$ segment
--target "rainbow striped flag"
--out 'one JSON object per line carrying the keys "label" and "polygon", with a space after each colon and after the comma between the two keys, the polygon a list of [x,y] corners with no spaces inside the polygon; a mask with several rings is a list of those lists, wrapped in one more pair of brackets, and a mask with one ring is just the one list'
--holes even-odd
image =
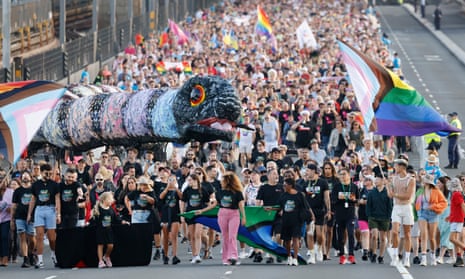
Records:
{"label": "rainbow striped flag", "polygon": [[182,45],[188,42],[189,40],[188,36],[186,34],[174,21],[170,20],[168,20],[169,22],[169,29],[177,36],[179,45]]}
{"label": "rainbow striped flag", "polygon": [[167,44],[169,40],[168,33],[166,32],[164,32],[160,35],[159,40],[159,48],[161,48],[166,44]]}
{"label": "rainbow striped flag", "polygon": [[46,116],[50,112],[65,93],[65,89],[62,85],[48,81],[25,81],[23,82],[17,82],[0,84],[0,153],[4,154],[6,159],[15,164],[34,136],[40,127]]}
{"label": "rainbow striped flag", "polygon": [[272,36],[272,28],[268,17],[263,9],[259,6],[257,6],[257,15],[258,17],[256,25],[256,33],[260,35],[266,36],[269,40]]}
{"label": "rainbow striped flag", "polygon": [[427,101],[427,100],[412,87],[401,80],[398,76],[375,61],[354,48],[343,42],[337,41],[341,50],[343,60],[347,68],[348,74],[354,90],[361,112],[363,116],[366,129],[382,135],[405,136],[420,136],[428,133],[435,132],[445,135],[451,132],[458,132],[457,128],[450,125]]}

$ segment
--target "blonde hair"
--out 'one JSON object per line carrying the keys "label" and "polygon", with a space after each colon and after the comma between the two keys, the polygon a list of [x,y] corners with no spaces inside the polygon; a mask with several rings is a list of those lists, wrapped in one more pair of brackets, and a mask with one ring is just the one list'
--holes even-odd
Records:
{"label": "blonde hair", "polygon": [[113,195],[112,192],[103,192],[99,197],[99,199],[95,205],[92,211],[92,216],[98,216],[100,215],[99,206],[100,208],[103,204],[103,202],[108,200],[113,199]]}

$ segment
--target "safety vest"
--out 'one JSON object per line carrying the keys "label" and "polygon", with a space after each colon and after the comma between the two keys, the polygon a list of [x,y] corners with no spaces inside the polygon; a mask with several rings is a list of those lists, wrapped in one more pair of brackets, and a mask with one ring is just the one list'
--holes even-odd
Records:
{"label": "safety vest", "polygon": [[[461,122],[458,118],[454,118],[456,119],[451,120],[450,125],[459,129],[462,130],[462,126]],[[452,132],[454,133],[450,133],[449,136],[457,136],[461,135],[461,132]]]}
{"label": "safety vest", "polygon": [[436,133],[429,133],[424,135],[424,139],[426,144],[430,144],[433,140],[438,143],[441,142],[441,137]]}

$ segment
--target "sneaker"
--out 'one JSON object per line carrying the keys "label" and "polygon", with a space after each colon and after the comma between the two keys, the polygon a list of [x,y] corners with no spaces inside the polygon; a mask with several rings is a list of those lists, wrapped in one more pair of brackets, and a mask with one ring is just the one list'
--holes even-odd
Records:
{"label": "sneaker", "polygon": [[294,259],[293,257],[291,265],[294,266],[298,266],[298,261],[295,257]]}
{"label": "sneaker", "polygon": [[233,265],[240,265],[240,262],[236,259],[229,259],[230,264]]}
{"label": "sneaker", "polygon": [[376,261],[377,255],[373,253],[372,253],[370,258],[370,262],[372,263],[376,263]]}
{"label": "sneaker", "polygon": [[183,244],[187,242],[189,240],[185,237],[183,237],[180,243]]}
{"label": "sneaker", "polygon": [[172,264],[175,265],[176,265],[182,261],[176,256],[175,255],[172,259]]}
{"label": "sneaker", "polygon": [[364,251],[362,257],[362,261],[367,261],[368,259],[368,255],[367,251]]}
{"label": "sneaker", "polygon": [[250,251],[249,255],[249,259],[250,259],[254,258],[254,260],[256,256],[256,252],[253,250],[251,251]]}
{"label": "sneaker", "polygon": [[362,248],[361,243],[359,242],[358,241],[354,248],[355,251],[363,249]]}
{"label": "sneaker", "polygon": [[427,266],[427,260],[426,255],[422,255],[421,259],[420,266]]}
{"label": "sneaker", "polygon": [[344,255],[343,255],[339,257],[340,261],[339,259],[339,264],[343,265],[346,264],[346,259]]}
{"label": "sneaker", "polygon": [[322,262],[324,257],[323,258],[323,253],[321,248],[319,248],[316,255],[317,255],[316,260],[320,262]]}
{"label": "sneaker", "polygon": [[315,257],[313,253],[311,253],[307,261],[307,264],[316,264],[316,262]]}
{"label": "sneaker", "polygon": [[191,260],[191,264],[196,264],[196,257],[193,257]]}
{"label": "sneaker", "polygon": [[165,256],[163,256],[163,262],[165,265],[169,264],[169,257]]}
{"label": "sneaker", "polygon": [[159,260],[161,256],[160,250],[158,249],[156,249],[155,256],[154,254],[153,260]]}
{"label": "sneaker", "polygon": [[266,261],[267,264],[271,264],[274,263],[274,259],[272,257],[268,257]]}
{"label": "sneaker", "polygon": [[448,264],[452,264],[456,263],[456,258],[455,257],[451,257],[445,262]]}
{"label": "sneaker", "polygon": [[202,261],[202,260],[198,254],[195,258],[195,263],[201,263]]}
{"label": "sneaker", "polygon": [[287,265],[291,266],[293,261],[293,258],[289,256],[287,259]]}
{"label": "sneaker", "polygon": [[431,253],[430,256],[431,266],[436,266],[437,264],[437,262],[436,257],[434,253]]}
{"label": "sneaker", "polygon": [[436,263],[439,264],[443,264],[444,262],[443,257],[439,257],[436,259]]}
{"label": "sneaker", "polygon": [[263,257],[261,252],[258,252],[255,257],[253,261],[254,262],[261,263],[263,261]]}
{"label": "sneaker", "polygon": [[349,255],[349,263],[352,264],[356,264],[356,260],[354,255]]}
{"label": "sneaker", "polygon": [[380,264],[384,264],[384,258],[380,256],[378,258],[378,263]]}
{"label": "sneaker", "polygon": [[456,261],[453,265],[455,267],[464,267],[464,262],[462,258],[463,257],[458,257],[457,256]]}
{"label": "sneaker", "polygon": [[107,267],[103,260],[98,263],[98,268],[106,268]]}
{"label": "sneaker", "polygon": [[397,255],[395,255],[392,259],[390,265],[393,266],[397,266],[398,262],[399,264],[399,259]]}
{"label": "sneaker", "polygon": [[306,255],[307,257],[311,255],[312,253],[310,249],[308,249]]}
{"label": "sneaker", "polygon": [[417,256],[416,255],[413,259],[413,264],[420,264],[420,262],[421,262],[419,257]]}
{"label": "sneaker", "polygon": [[44,263],[42,262],[37,262],[35,266],[36,269],[40,269],[44,268]]}
{"label": "sneaker", "polygon": [[240,251],[239,258],[242,259],[246,259],[248,257],[248,253],[246,251],[242,251],[241,253]]}
{"label": "sneaker", "polygon": [[32,266],[28,263],[29,262],[25,260],[21,266],[21,268],[28,268]]}
{"label": "sneaker", "polygon": [[409,258],[405,258],[403,262],[403,266],[406,268],[410,268],[410,261],[407,259]]}
{"label": "sneaker", "polygon": [[104,263],[105,261],[106,266],[110,268],[112,267],[112,263],[110,257],[108,257],[104,256],[103,259]]}

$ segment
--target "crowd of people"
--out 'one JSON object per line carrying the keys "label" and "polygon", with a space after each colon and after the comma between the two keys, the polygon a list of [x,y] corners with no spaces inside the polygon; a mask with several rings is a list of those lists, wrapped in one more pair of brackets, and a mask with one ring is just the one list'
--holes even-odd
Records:
{"label": "crowd of people", "polygon": [[[309,265],[331,259],[331,248],[336,252],[340,263],[356,264],[355,251],[362,250],[362,260],[382,264],[388,247],[392,247],[392,265],[427,264],[427,251],[430,251],[430,265],[446,262],[445,255],[456,266],[464,266],[462,255],[465,244],[463,191],[465,176],[450,178],[440,170],[437,150],[441,139],[430,134],[429,156],[426,165],[413,167],[409,162],[410,141],[408,137],[373,135],[365,130],[353,89],[335,39],[346,41],[402,77],[401,60],[392,49],[387,35],[381,32],[375,9],[363,1],[289,1],[262,2],[254,1],[227,1],[187,17],[180,25],[189,35],[189,41],[179,45],[176,35],[169,31],[159,38],[152,33],[144,40],[131,45],[110,65],[104,66],[95,79],[94,84],[110,84],[132,93],[145,88],[177,87],[192,75],[219,75],[231,81],[236,88],[243,105],[241,121],[252,129],[238,128],[235,142],[229,143],[192,141],[183,148],[176,149],[164,160],[156,158],[153,151],[128,147],[122,156],[118,148],[108,148],[95,159],[92,150],[67,161],[67,169],[29,158],[19,160],[12,172],[4,168],[0,174],[0,264],[6,266],[19,255],[24,257],[22,267],[44,267],[43,250],[45,233],[50,244],[52,259],[56,264],[55,249],[56,229],[90,225],[97,226],[98,268],[111,267],[112,238],[111,225],[118,223],[152,223],[155,260],[162,260],[164,264],[180,264],[178,242],[189,242],[192,263],[197,264],[212,257],[212,247],[222,242],[222,262],[226,265],[237,265],[240,259],[251,257],[254,262],[282,261],[258,249],[247,251],[244,243],[237,247],[237,228],[247,222],[243,206],[261,206],[279,211],[272,227],[275,241],[284,244],[288,252],[287,265],[298,265],[294,251],[306,246]],[[218,220],[222,236],[190,219],[186,220],[178,214],[190,211],[200,214],[219,205]],[[254,33],[257,4],[263,4],[272,24],[276,44]],[[317,47],[299,46],[294,31],[306,19],[316,37]],[[88,73],[83,75],[82,84],[91,82]],[[459,159],[455,158],[448,167],[457,168]],[[311,216],[301,217],[300,211],[309,211]]]}

